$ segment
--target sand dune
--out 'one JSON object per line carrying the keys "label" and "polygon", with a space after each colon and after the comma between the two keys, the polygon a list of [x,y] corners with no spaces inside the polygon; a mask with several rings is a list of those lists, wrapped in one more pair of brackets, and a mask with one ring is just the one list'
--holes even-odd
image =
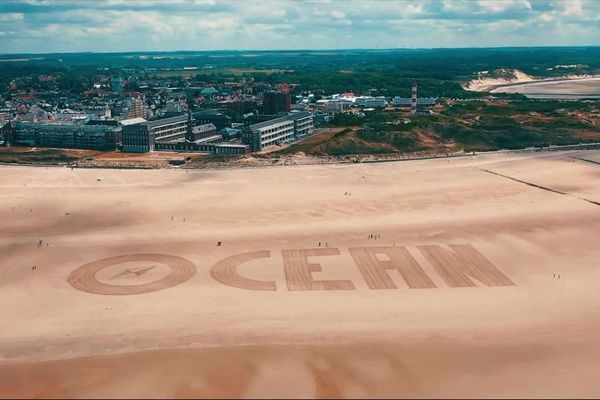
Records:
{"label": "sand dune", "polygon": [[490,91],[496,87],[510,84],[532,82],[537,79],[517,69],[503,70],[508,77],[489,77],[483,76],[472,80],[463,85],[463,89],[478,92],[485,92]]}

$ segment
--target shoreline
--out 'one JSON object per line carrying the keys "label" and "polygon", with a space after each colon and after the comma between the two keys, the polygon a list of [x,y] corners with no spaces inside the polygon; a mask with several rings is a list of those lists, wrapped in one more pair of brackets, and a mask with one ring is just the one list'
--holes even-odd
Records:
{"label": "shoreline", "polygon": [[[504,87],[519,86],[523,86],[542,83],[550,83],[554,82],[558,83],[565,82],[573,82],[591,80],[600,80],[600,74],[586,76],[584,75],[576,75],[571,77],[567,76],[556,77],[525,80],[506,81],[503,83],[498,83],[482,84],[471,89],[471,83],[477,79],[468,81],[462,86],[464,90],[480,93],[504,93],[495,91]],[[570,93],[566,93],[563,95],[567,95]]]}
{"label": "shoreline", "polygon": [[[533,85],[543,83],[555,83],[572,82],[594,80],[600,80],[600,75],[592,75],[590,76],[579,76],[571,78],[566,77],[543,79],[528,81],[500,84],[489,89],[487,91],[491,93],[496,93],[495,90],[500,89],[505,87]],[[564,93],[567,95],[571,93]]]}

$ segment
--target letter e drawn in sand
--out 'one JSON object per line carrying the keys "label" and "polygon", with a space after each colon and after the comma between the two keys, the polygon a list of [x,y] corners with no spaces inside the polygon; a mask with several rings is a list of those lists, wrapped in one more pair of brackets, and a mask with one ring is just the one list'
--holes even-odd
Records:
{"label": "letter e drawn in sand", "polygon": [[319,263],[309,263],[306,257],[313,256],[340,255],[340,251],[336,248],[314,248],[312,249],[297,249],[283,250],[284,269],[288,288],[291,291],[320,290],[356,290],[354,284],[349,280],[322,280],[318,281],[313,279],[312,272],[323,272]]}
{"label": "letter e drawn in sand", "polygon": [[[409,288],[436,288],[435,284],[423,270],[409,252],[404,246],[389,246],[387,247],[366,247],[350,248],[349,251],[358,267],[360,272],[370,289],[397,289],[396,285],[389,275],[387,270],[397,270],[404,280]],[[383,254],[388,256],[389,260],[382,261],[377,258],[377,254]]]}
{"label": "letter e drawn in sand", "polygon": [[[195,275],[196,269],[193,263],[186,259],[175,256],[163,254],[131,254],[105,258],[83,265],[71,272],[67,280],[70,285],[77,289],[85,292],[103,295],[133,295],[153,292],[176,286],[188,280]],[[156,265],[127,268],[123,266],[122,271],[110,276],[107,280],[124,279],[132,279],[134,283],[126,285],[117,285],[103,282],[98,279],[97,275],[101,270],[121,264],[134,262],[159,263],[167,266],[170,270],[167,275],[154,281],[136,284],[135,280],[154,270]]]}
{"label": "letter e drawn in sand", "polygon": [[435,245],[429,245],[417,246],[420,251],[427,260],[436,270],[443,280],[451,287],[471,287],[476,285],[470,278],[477,280],[487,286],[514,286],[515,284],[495,266],[478,251],[472,246],[468,244],[461,245],[449,245],[451,250]]}
{"label": "letter e drawn in sand", "polygon": [[269,291],[276,291],[276,281],[264,281],[252,279],[243,276],[238,273],[237,267],[242,264],[257,259],[266,258],[270,258],[270,250],[257,251],[239,254],[229,257],[219,262],[212,267],[210,271],[211,277],[225,285],[237,288],[252,290]]}

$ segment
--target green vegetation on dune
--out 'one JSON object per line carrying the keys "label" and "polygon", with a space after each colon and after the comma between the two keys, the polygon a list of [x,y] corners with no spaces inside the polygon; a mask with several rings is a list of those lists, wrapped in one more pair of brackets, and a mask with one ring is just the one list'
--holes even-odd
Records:
{"label": "green vegetation on dune", "polygon": [[345,129],[328,137],[322,138],[321,140],[294,144],[275,153],[278,154],[292,154],[301,152],[311,155],[326,155],[339,156],[357,154],[369,154],[392,153],[397,149],[386,143],[378,143],[371,141],[364,140],[361,136],[351,129]]}
{"label": "green vegetation on dune", "polygon": [[[466,150],[482,150],[515,149],[536,146],[561,145],[600,140],[600,127],[583,121],[574,116],[565,113],[565,107],[581,111],[592,106],[578,103],[561,103],[553,104],[534,103],[525,105],[496,106],[482,105],[472,111],[469,124],[434,124],[433,128],[442,141],[454,140]],[[581,132],[597,133],[590,138],[583,138]]]}
{"label": "green vegetation on dune", "polygon": [[293,145],[282,152],[289,153],[301,151],[309,154],[322,155],[365,154],[402,152],[413,152],[426,150],[443,152],[463,149],[467,151],[484,151],[572,144],[600,141],[600,126],[580,117],[582,113],[588,115],[597,115],[600,109],[596,103],[568,102],[538,102],[511,104],[493,104],[482,102],[467,102],[449,106],[440,114],[421,115],[415,117],[403,112],[377,111],[367,112],[362,116],[351,114],[338,114],[330,125],[339,127],[352,126],[352,129],[346,129],[317,141],[311,140]]}
{"label": "green vegetation on dune", "polygon": [[419,146],[419,142],[415,136],[409,132],[385,129],[379,129],[376,127],[367,127],[358,131],[358,136],[368,142],[379,143],[384,143],[393,145],[398,151],[403,151],[407,152],[421,150],[423,146]]}

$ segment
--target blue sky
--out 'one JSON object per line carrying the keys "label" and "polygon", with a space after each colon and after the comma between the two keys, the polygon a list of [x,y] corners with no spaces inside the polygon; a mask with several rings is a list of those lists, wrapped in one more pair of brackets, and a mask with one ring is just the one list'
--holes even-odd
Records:
{"label": "blue sky", "polygon": [[0,53],[74,52],[83,51],[119,51],[253,49],[290,49],[468,47],[581,45],[600,45],[600,0],[370,0],[296,0],[230,0],[0,0]]}

